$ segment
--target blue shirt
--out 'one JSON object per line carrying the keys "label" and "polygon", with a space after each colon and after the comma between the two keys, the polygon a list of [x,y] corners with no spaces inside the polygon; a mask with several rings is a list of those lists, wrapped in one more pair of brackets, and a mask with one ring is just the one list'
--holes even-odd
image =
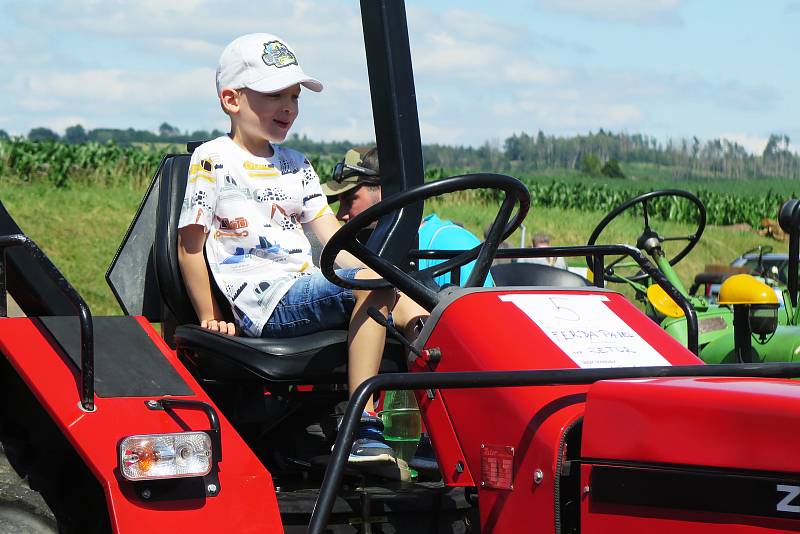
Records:
{"label": "blue shirt", "polygon": [[[424,218],[418,233],[420,250],[469,250],[480,244],[480,240],[466,229],[448,220],[442,220],[435,213]],[[476,262],[473,261],[460,268],[460,285],[465,285]],[[443,260],[422,260],[418,261],[420,270],[427,268],[442,262]],[[450,282],[450,272],[433,279],[441,286]],[[489,273],[483,287],[495,287],[492,278]]]}

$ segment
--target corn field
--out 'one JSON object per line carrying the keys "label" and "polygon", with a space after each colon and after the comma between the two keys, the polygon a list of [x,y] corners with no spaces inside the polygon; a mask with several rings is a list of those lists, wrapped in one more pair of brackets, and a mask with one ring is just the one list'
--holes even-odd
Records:
{"label": "corn field", "polygon": [[[111,143],[70,144],[59,142],[31,142],[20,138],[0,142],[0,177],[4,180],[17,180],[23,182],[47,182],[58,188],[73,185],[126,186],[142,188],[147,185],[164,154],[169,151],[184,150],[180,147],[161,146],[123,146]],[[626,200],[646,191],[640,190],[613,188],[593,180],[584,182],[568,182],[556,180],[546,183],[523,179],[531,194],[533,206],[607,212]],[[755,195],[741,195],[697,189],[692,191],[706,204],[708,224],[721,225],[746,223],[757,227],[763,217],[775,218],[779,205],[787,198],[780,193],[769,191]],[[663,198],[651,204],[651,214],[676,221],[693,222],[695,213],[686,202],[678,199]],[[337,158],[328,155],[309,157],[323,182],[329,177]],[[463,200],[483,201],[496,200],[499,193],[489,190],[456,193]],[[425,172],[426,181],[449,176],[448,172],[434,167]]]}
{"label": "corn field", "polygon": [[[555,180],[545,183],[522,178],[530,193],[532,207],[549,207],[606,213],[628,200],[654,189],[622,189],[598,183],[595,179],[582,182],[570,182]],[[738,195],[731,193],[720,193],[699,188],[691,191],[703,202],[707,212],[707,225],[727,225],[743,223],[758,227],[763,218],[775,219],[780,205],[790,196],[769,190],[759,195]],[[688,223],[696,222],[697,212],[693,205],[685,199],[673,197],[660,197],[648,204],[649,214],[655,218]],[[455,201],[498,202],[503,193],[491,190],[472,190],[452,194]],[[426,173],[426,180],[447,176],[445,172],[435,169]]]}
{"label": "corn field", "polygon": [[[533,206],[558,207],[565,209],[590,210],[607,212],[623,202],[647,191],[621,190],[603,185],[568,184],[563,182],[554,181],[548,184],[534,183],[526,183],[531,194]],[[744,223],[757,227],[764,217],[775,219],[780,205],[786,198],[780,193],[768,191],[759,196],[742,196],[699,189],[692,191],[706,207],[708,224],[717,225],[726,225]],[[696,218],[696,211],[691,203],[682,198],[672,197],[661,197],[647,205],[651,215],[671,221],[693,223]]]}
{"label": "corn field", "polygon": [[115,186],[127,184],[136,187],[146,184],[166,151],[153,147],[121,146],[113,143],[103,144],[92,142],[81,144],[70,144],[58,142],[34,142],[18,139],[0,142],[0,176],[16,178],[26,182],[47,182],[57,187],[65,187],[72,184]]}

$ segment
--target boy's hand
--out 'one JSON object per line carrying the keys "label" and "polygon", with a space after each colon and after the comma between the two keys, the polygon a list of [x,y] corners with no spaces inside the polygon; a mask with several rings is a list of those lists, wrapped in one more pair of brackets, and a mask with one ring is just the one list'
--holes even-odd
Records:
{"label": "boy's hand", "polygon": [[212,320],[202,320],[200,326],[204,328],[214,332],[218,332],[226,335],[235,336],[236,334],[235,324],[231,322]]}

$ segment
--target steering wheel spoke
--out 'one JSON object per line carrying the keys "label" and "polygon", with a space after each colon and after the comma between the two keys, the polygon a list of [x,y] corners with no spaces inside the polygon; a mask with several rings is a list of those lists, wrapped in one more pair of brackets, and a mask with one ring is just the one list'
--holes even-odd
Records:
{"label": "steering wheel spoke", "polygon": [[465,250],[452,258],[448,259],[419,271],[415,274],[422,274],[429,275],[432,279],[454,270],[477,258],[483,245],[481,244],[469,250]]}
{"label": "steering wheel spoke", "polygon": [[606,269],[610,269],[615,267],[620,268],[640,267],[638,263],[629,261],[630,262],[620,263],[622,260],[626,259],[626,256],[621,256],[616,259],[605,266]]}
{"label": "steering wheel spoke", "polygon": [[696,241],[700,237],[695,234],[690,234],[692,235],[684,236],[661,237],[660,239],[662,242],[673,241]]}

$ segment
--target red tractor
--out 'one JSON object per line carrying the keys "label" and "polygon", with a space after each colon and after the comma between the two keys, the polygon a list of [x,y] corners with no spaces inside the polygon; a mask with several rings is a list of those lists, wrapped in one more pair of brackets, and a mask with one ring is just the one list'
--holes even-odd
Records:
{"label": "red tractor", "polygon": [[[327,331],[301,338],[275,340],[221,336],[198,327],[182,281],[176,255],[176,229],[189,162],[188,154],[166,156],[107,275],[126,315],[93,318],[85,302],[4,210],[0,210],[0,245],[5,253],[0,280],[0,315],[5,315],[6,288],[28,317],[0,319],[1,440],[9,462],[22,479],[0,483],[0,524],[26,532],[438,532],[516,532],[528,530],[561,533],[638,532],[797,532],[800,528],[800,459],[794,460],[794,444],[800,437],[800,384],[786,378],[800,375],[798,364],[704,365],[696,356],[697,318],[686,300],[635,248],[603,245],[511,252],[547,256],[559,253],[592,257],[598,273],[606,255],[629,253],[686,312],[691,351],[676,341],[620,295],[600,287],[558,287],[551,275],[528,287],[481,288],[499,244],[522,222],[530,204],[527,190],[517,179],[496,175],[467,175],[421,185],[422,161],[403,3],[362,1],[367,55],[386,200],[353,219],[329,242],[320,259],[323,272],[334,280],[333,260],[340,249],[348,249],[385,278],[380,281],[337,280],[341,284],[393,285],[432,312],[419,337],[412,344],[400,336],[387,344],[380,374],[352,392],[337,433],[334,406],[346,399],[346,331]],[[391,481],[347,469],[346,458],[357,421],[368,396],[387,389],[414,389],[440,469],[414,482]],[[408,258],[425,198],[471,188],[491,188],[504,200],[484,244],[425,270],[411,272]],[[465,288],[435,286],[432,278],[476,260]],[[356,236],[374,221],[380,221],[365,245]],[[162,323],[161,336],[150,323]]]}

